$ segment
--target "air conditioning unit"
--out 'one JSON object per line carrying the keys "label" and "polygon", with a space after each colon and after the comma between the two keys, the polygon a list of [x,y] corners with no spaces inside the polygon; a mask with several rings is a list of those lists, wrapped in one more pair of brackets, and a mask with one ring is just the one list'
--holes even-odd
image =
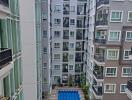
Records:
{"label": "air conditioning unit", "polygon": [[106,35],[106,31],[101,31],[101,33],[100,31],[101,35]]}
{"label": "air conditioning unit", "polygon": [[109,12],[108,8],[107,10],[106,8],[103,12],[104,14],[108,14]]}

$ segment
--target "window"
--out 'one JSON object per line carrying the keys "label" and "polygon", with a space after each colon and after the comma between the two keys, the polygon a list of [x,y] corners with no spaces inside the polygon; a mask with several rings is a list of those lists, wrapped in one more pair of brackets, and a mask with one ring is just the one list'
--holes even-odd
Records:
{"label": "window", "polygon": [[74,31],[71,31],[70,33],[70,37],[74,37]]}
{"label": "window", "polygon": [[132,77],[132,67],[123,67],[122,70],[122,76],[125,77]]}
{"label": "window", "polygon": [[120,32],[118,31],[113,31],[109,32],[108,40],[111,41],[119,41],[120,39]]}
{"label": "window", "polygon": [[131,50],[124,50],[124,55],[123,59],[125,60],[129,60],[129,55],[131,54]]}
{"label": "window", "polygon": [[60,65],[54,65],[54,70],[60,70]]}
{"label": "window", "polygon": [[55,5],[54,11],[56,12],[60,12],[61,10],[61,5]]}
{"label": "window", "polygon": [[117,68],[113,67],[109,67],[111,68],[107,67],[106,70],[106,77],[111,76],[109,77],[117,76]]}
{"label": "window", "polygon": [[44,63],[43,66],[44,69],[48,68],[47,67],[47,63]]}
{"label": "window", "polygon": [[43,32],[43,38],[46,38],[47,36],[47,31],[45,29]]}
{"label": "window", "polygon": [[128,21],[132,21],[132,11],[129,11],[128,14]]}
{"label": "window", "polygon": [[54,48],[60,48],[60,43],[54,43]]}
{"label": "window", "polygon": [[45,46],[43,50],[44,54],[47,54],[47,48]]}
{"label": "window", "polygon": [[126,41],[132,41],[132,31],[127,31],[126,34]]}
{"label": "window", "polygon": [[73,65],[69,65],[69,70],[73,70]]}
{"label": "window", "polygon": [[60,25],[61,23],[61,19],[54,19],[54,24],[56,25]]}
{"label": "window", "polygon": [[70,9],[71,12],[75,12],[75,6],[71,6]]}
{"label": "window", "polygon": [[75,25],[75,19],[70,19],[70,25]]}
{"label": "window", "polygon": [[127,89],[127,84],[121,84],[120,87],[120,93],[125,93],[126,87]]}
{"label": "window", "polygon": [[60,79],[60,76],[54,76],[54,80],[57,84]]}
{"label": "window", "polygon": [[104,87],[104,92],[107,93],[115,93],[116,91],[116,84],[105,84]]}
{"label": "window", "polygon": [[117,49],[108,49],[107,52],[107,59],[110,60],[118,60],[119,56],[119,50]]}
{"label": "window", "polygon": [[54,37],[60,37],[60,31],[54,31]]}
{"label": "window", "polygon": [[122,22],[123,12],[121,11],[112,11],[111,14],[111,22]]}
{"label": "window", "polygon": [[70,48],[73,49],[74,47],[74,43],[70,43]]}
{"label": "window", "polygon": [[44,21],[45,20],[48,18],[48,14],[46,13],[42,13],[42,17]]}
{"label": "window", "polygon": [[60,59],[60,54],[54,54],[54,59]]}
{"label": "window", "polygon": [[73,60],[74,59],[74,55],[73,54],[69,54],[69,60]]}

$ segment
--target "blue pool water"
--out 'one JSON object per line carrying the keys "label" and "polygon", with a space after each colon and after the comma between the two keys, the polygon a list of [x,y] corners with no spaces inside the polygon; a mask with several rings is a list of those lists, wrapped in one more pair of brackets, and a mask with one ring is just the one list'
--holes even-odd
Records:
{"label": "blue pool water", "polygon": [[58,94],[58,100],[80,100],[80,98],[78,92],[79,91],[59,91]]}

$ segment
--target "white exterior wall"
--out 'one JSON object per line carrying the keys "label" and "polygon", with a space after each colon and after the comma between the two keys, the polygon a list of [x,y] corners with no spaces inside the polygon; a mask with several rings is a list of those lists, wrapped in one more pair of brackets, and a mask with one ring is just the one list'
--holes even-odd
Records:
{"label": "white exterior wall", "polygon": [[[68,64],[66,61],[66,65],[67,63],[69,68],[69,65],[73,65],[73,70],[70,71],[69,69],[67,74],[66,72],[66,74],[71,75],[70,74],[74,75],[76,74],[75,71],[75,65],[76,61],[75,63],[76,46],[76,42],[78,41],[79,42],[83,40],[76,40],[76,31],[77,29],[76,24],[77,18],[84,17],[83,15],[77,15],[77,5],[84,4],[84,2],[83,1],[73,0],[66,1],[62,0],[52,0],[52,70],[53,74],[52,72],[53,75],[52,75],[53,84],[55,84],[54,81],[54,76],[60,76],[62,79],[62,74],[65,74],[65,73],[62,72],[63,56],[63,30],[69,30],[69,34],[70,34],[70,31],[74,31],[74,37],[70,38],[72,37],[69,36],[69,39],[65,40],[67,41],[65,42],[74,43],[74,49],[70,49],[70,47],[68,51],[65,51],[69,54],[74,54],[74,59],[69,61],[68,60]],[[69,12],[69,14],[68,15],[64,15],[63,12],[63,4],[65,3],[68,2],[66,3],[71,5],[69,6],[73,6],[75,7],[75,11],[73,12]],[[69,22],[69,27],[67,28],[63,27],[63,17],[69,17],[69,21],[70,19],[75,19],[75,25],[70,25],[70,21]],[[54,20],[55,18],[60,19],[61,19],[61,25],[59,26],[55,26],[54,24]],[[57,38],[54,37],[54,31],[61,31],[61,37]],[[55,5],[59,5],[61,6],[61,10],[60,12],[56,12],[54,11]],[[54,43],[60,43],[60,49],[54,49]],[[60,54],[60,60],[54,60],[54,54]],[[54,70],[54,65],[58,65],[59,64],[60,66],[60,70]],[[80,65],[80,62],[79,63]]]}
{"label": "white exterior wall", "polygon": [[21,25],[21,29],[22,45],[22,58],[23,74],[23,88],[24,96],[24,100],[37,100],[37,75],[36,52],[36,36],[35,19],[35,0],[20,0],[20,11]]}
{"label": "white exterior wall", "polygon": [[94,35],[95,21],[95,16],[96,4],[96,0],[90,0],[89,3],[89,28],[88,35],[88,39],[87,43],[88,42],[87,49],[88,53],[87,56],[87,69],[86,74],[87,82],[90,86],[90,92],[89,90],[90,98],[92,100],[93,96],[92,91],[93,77],[93,69],[94,63],[93,65],[94,61],[94,57],[93,59],[94,55],[93,57],[94,53],[94,47],[93,43]]}

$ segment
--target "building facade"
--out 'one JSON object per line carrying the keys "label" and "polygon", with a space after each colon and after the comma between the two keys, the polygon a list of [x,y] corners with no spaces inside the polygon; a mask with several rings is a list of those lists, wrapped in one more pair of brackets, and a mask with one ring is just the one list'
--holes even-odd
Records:
{"label": "building facade", "polygon": [[84,68],[84,64],[83,60],[84,56],[84,40],[87,27],[86,26],[86,16],[87,0],[52,0],[51,7],[52,5],[52,77],[53,75],[52,80],[53,84],[65,83],[66,85],[68,82],[70,76],[73,82],[71,83],[79,83],[80,81],[80,77],[82,73]]}
{"label": "building facade", "polygon": [[42,87],[43,85],[42,92],[43,90],[43,95],[47,95],[46,94],[51,92],[52,84],[51,69],[51,11],[52,13],[51,8],[51,1],[49,0],[42,0],[41,3],[41,13],[42,11],[41,21],[42,25],[41,23],[42,35],[42,61],[43,67],[42,72],[43,70],[42,75],[42,79],[43,83]]}
{"label": "building facade", "polygon": [[41,39],[41,0],[20,0],[20,8],[21,24],[22,42],[22,55],[23,77],[23,86],[24,100],[42,100],[42,61],[41,46],[42,48]]}
{"label": "building facade", "polygon": [[15,100],[23,100],[23,96],[22,79],[22,69],[21,46],[21,39],[20,26],[20,22],[19,5],[19,0],[12,1],[10,0],[0,0],[0,100],[10,100],[8,99]]}
{"label": "building facade", "polygon": [[[95,23],[93,27],[92,27],[94,30],[92,34],[93,34],[93,40],[94,48],[94,52],[92,58],[90,59],[91,56],[88,56],[90,61],[87,66],[89,70],[88,71],[88,77],[90,77],[88,82],[90,85],[90,91],[94,91],[91,94],[91,100],[117,100],[117,98],[120,100],[130,100],[127,96],[125,92],[125,91],[127,87],[127,81],[131,80],[132,78],[132,74],[131,60],[129,57],[130,53],[131,55],[132,37],[131,39],[132,31],[132,1],[130,0],[97,0],[95,3],[96,7],[94,7],[95,11]],[[91,30],[90,26],[88,30]],[[91,15],[93,14],[89,13],[91,17]],[[89,18],[89,22],[91,21]],[[91,34],[90,32],[87,34]],[[92,80],[92,81],[89,80],[93,79]],[[92,36],[88,37],[89,38]]]}

